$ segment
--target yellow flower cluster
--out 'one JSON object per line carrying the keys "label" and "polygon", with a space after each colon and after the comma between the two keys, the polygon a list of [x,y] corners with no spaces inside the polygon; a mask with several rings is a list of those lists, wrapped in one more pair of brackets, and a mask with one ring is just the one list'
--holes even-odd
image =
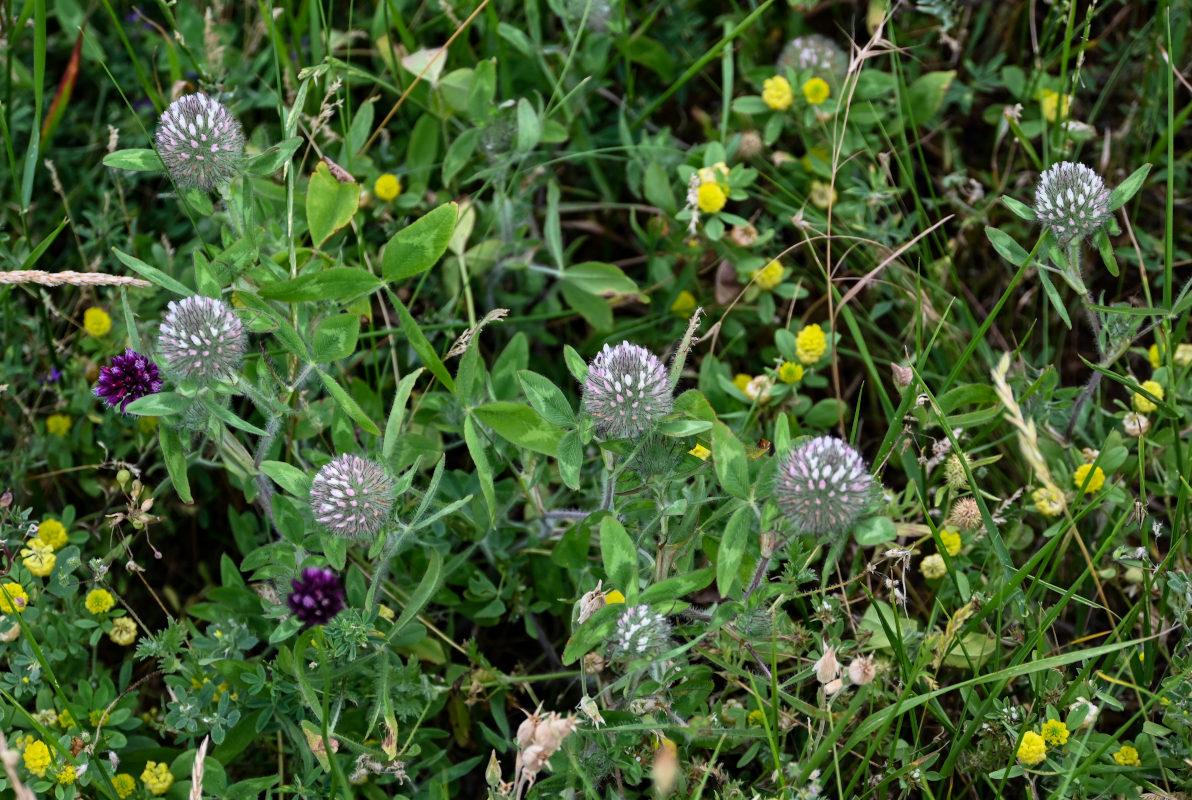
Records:
{"label": "yellow flower cluster", "polygon": [[931,580],[942,578],[947,572],[947,567],[942,557],[938,553],[929,555],[923,558],[920,567],[922,573],[926,579]]}
{"label": "yellow flower cluster", "polygon": [[777,287],[782,281],[785,275],[785,271],[778,260],[773,260],[763,268],[757,270],[753,270],[750,275],[755,284],[764,290],[768,291]]}
{"label": "yellow flower cluster", "polygon": [[1093,494],[1101,489],[1105,481],[1105,472],[1099,467],[1095,467],[1091,464],[1086,463],[1078,467],[1073,474],[1073,482],[1078,491],[1082,486],[1084,494]]}
{"label": "yellow flower cluster", "polygon": [[402,191],[402,185],[399,179],[393,174],[386,173],[378,177],[374,184],[374,193],[381,200],[387,202],[391,201],[398,197]]}
{"label": "yellow flower cluster", "polygon": [[21,612],[27,607],[29,598],[27,594],[21,585],[17,583],[9,581],[4,583],[0,592],[0,612],[7,614],[14,611]]}
{"label": "yellow flower cluster", "polygon": [[816,364],[824,355],[827,349],[826,335],[819,324],[803,326],[796,338],[796,356],[802,364],[810,366]]}
{"label": "yellow flower cluster", "polygon": [[[1135,393],[1132,399],[1135,410],[1141,413],[1150,413],[1158,409],[1157,404],[1141,393]],[[1154,380],[1148,380],[1139,385],[1142,389],[1149,393],[1161,401],[1164,399],[1164,390],[1162,385],[1158,382]]]}
{"label": "yellow flower cluster", "polygon": [[776,75],[763,81],[763,87],[762,98],[768,107],[774,110],[785,110],[793,103],[793,91],[789,82],[785,77]]}
{"label": "yellow flower cluster", "polygon": [[108,634],[109,638],[115,643],[122,646],[127,646],[133,644],[137,637],[137,627],[135,622],[131,619],[127,617],[118,617],[112,621],[112,628]]}
{"label": "yellow flower cluster", "polygon": [[939,530],[939,538],[943,549],[950,557],[954,557],[958,555],[962,547],[962,539],[958,532],[945,529]]}
{"label": "yellow flower cluster", "polygon": [[165,763],[149,761],[140,777],[151,794],[158,796],[163,795],[173,783],[174,778]]}
{"label": "yellow flower cluster", "polygon": [[821,78],[813,77],[804,83],[802,89],[807,102],[812,105],[820,105],[828,99],[830,94],[830,88],[827,82]]}
{"label": "yellow flower cluster", "polygon": [[1039,94],[1040,103],[1044,118],[1050,123],[1054,123],[1058,120],[1067,118],[1071,100],[1071,95],[1062,95],[1053,90],[1043,89]]}
{"label": "yellow flower cluster", "polygon": [[119,773],[112,780],[112,784],[121,800],[125,799],[134,792],[136,788],[135,778],[129,774],[125,773]]}
{"label": "yellow flower cluster", "polygon": [[70,416],[65,414],[57,413],[49,416],[46,420],[46,430],[47,434],[57,436],[64,436],[69,433],[72,425],[72,421]]}
{"label": "yellow flower cluster", "polygon": [[38,577],[48,576],[53,570],[56,563],[56,556],[52,547],[38,537],[36,537],[27,541],[27,546],[20,551],[20,555],[23,559],[22,563],[32,574]]}
{"label": "yellow flower cluster", "polygon": [[783,382],[789,384],[796,383],[802,379],[804,371],[802,365],[792,362],[787,361],[782,364],[778,370],[779,379]]}
{"label": "yellow flower cluster", "polygon": [[697,193],[697,201],[699,209],[705,213],[716,213],[723,209],[727,202],[728,193],[718,181],[700,184]]}
{"label": "yellow flower cluster", "polygon": [[84,313],[83,327],[88,335],[97,338],[104,336],[111,330],[112,324],[112,320],[109,314],[101,308],[95,307],[89,307]]}
{"label": "yellow flower cluster", "polygon": [[30,772],[38,777],[44,777],[51,762],[51,753],[45,742],[39,739],[31,744],[26,748],[23,756],[25,766]]}
{"label": "yellow flower cluster", "polygon": [[1120,766],[1141,766],[1141,762],[1138,751],[1133,747],[1129,745],[1123,745],[1113,756],[1114,761]]}
{"label": "yellow flower cluster", "polygon": [[1043,736],[1033,731],[1026,731],[1023,735],[1017,750],[1017,760],[1028,766],[1034,766],[1042,762],[1046,757],[1047,748]]}
{"label": "yellow flower cluster", "polygon": [[1063,494],[1057,488],[1041,487],[1034,490],[1031,495],[1035,508],[1038,512],[1048,517],[1057,516],[1062,513],[1065,506]]}
{"label": "yellow flower cluster", "polygon": [[57,782],[61,785],[66,785],[73,784],[77,778],[75,767],[72,765],[67,764],[56,775]]}
{"label": "yellow flower cluster", "polygon": [[39,524],[38,529],[37,537],[50,546],[54,550],[61,549],[68,541],[68,536],[65,526],[59,521],[55,519],[47,519]]}
{"label": "yellow flower cluster", "polygon": [[115,602],[114,598],[108,590],[100,589],[95,589],[88,593],[85,602],[86,609],[91,613],[96,615],[104,613],[108,611],[114,606]]}
{"label": "yellow flower cluster", "polygon": [[1041,729],[1042,736],[1047,745],[1053,747],[1063,746],[1068,740],[1069,736],[1069,732],[1064,722],[1056,719],[1049,719],[1043,725]]}

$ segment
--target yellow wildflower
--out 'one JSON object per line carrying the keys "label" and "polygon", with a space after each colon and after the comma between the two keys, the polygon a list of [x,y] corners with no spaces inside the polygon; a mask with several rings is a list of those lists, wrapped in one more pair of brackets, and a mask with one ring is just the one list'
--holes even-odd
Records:
{"label": "yellow wildflower", "polygon": [[1043,115],[1047,122],[1054,123],[1058,120],[1067,118],[1071,100],[1071,95],[1062,95],[1050,89],[1042,89],[1039,96]]}
{"label": "yellow wildflower", "polygon": [[789,82],[785,77],[776,75],[763,81],[763,89],[762,98],[768,107],[775,110],[785,110],[793,103],[793,91]]}
{"label": "yellow wildflower", "polygon": [[825,210],[835,203],[838,197],[836,190],[830,185],[820,181],[816,180],[812,182],[809,194],[809,198],[813,205],[822,210]]}
{"label": "yellow wildflower", "polygon": [[137,637],[137,627],[134,621],[128,617],[118,617],[112,621],[112,628],[108,634],[110,640],[119,645],[125,646],[131,645]]}
{"label": "yellow wildflower", "polygon": [[22,563],[32,574],[38,577],[44,577],[50,574],[55,566],[56,558],[52,547],[41,539],[36,537],[25,542],[27,546],[20,551],[20,555],[23,559]]}
{"label": "yellow wildflower", "polygon": [[812,105],[817,105],[821,104],[827,100],[830,94],[830,88],[827,82],[821,78],[815,77],[805,82],[802,87],[803,93],[808,103]]}
{"label": "yellow wildflower", "polygon": [[765,714],[760,710],[756,709],[748,713],[747,720],[747,725],[754,727],[762,727],[765,722]]}
{"label": "yellow wildflower", "polygon": [[51,415],[46,419],[46,432],[51,435],[58,436],[64,436],[69,433],[72,425],[72,421],[69,415],[59,413]]}
{"label": "yellow wildflower", "polygon": [[7,614],[14,611],[21,612],[27,607],[29,601],[28,596],[23,588],[20,584],[10,581],[3,584],[3,591],[0,591],[0,612]]}
{"label": "yellow wildflower", "polygon": [[700,168],[697,172],[699,183],[722,182],[722,179],[727,179],[732,171],[724,161],[719,161],[710,166]]}
{"label": "yellow wildflower", "polygon": [[778,368],[778,374],[781,381],[788,384],[792,384],[801,380],[804,371],[802,365],[792,362],[786,361]]}
{"label": "yellow wildflower", "polygon": [[1041,729],[1042,736],[1048,746],[1057,747],[1066,744],[1069,737],[1069,732],[1064,722],[1056,719],[1049,719],[1043,725]]}
{"label": "yellow wildflower", "polygon": [[111,330],[112,324],[112,320],[109,314],[101,308],[95,307],[90,307],[84,313],[84,319],[83,326],[88,335],[97,338],[104,336]]}
{"label": "yellow wildflower", "polygon": [[940,542],[944,551],[951,557],[958,555],[962,547],[962,539],[958,532],[945,529],[941,529],[939,533]]}
{"label": "yellow wildflower", "polygon": [[[1158,409],[1157,404],[1141,393],[1135,393],[1133,396],[1133,406],[1138,412],[1145,413],[1150,413]],[[1159,382],[1152,380],[1147,380],[1141,384],[1141,388],[1153,395],[1161,401],[1164,399],[1164,390],[1162,386]]]}
{"label": "yellow wildflower", "polygon": [[808,366],[816,364],[824,355],[827,349],[826,335],[820,325],[814,324],[802,327],[796,338],[796,356],[801,363]]}
{"label": "yellow wildflower", "polygon": [[174,778],[166,764],[158,762],[149,761],[140,777],[145,784],[147,789],[155,796],[159,796],[165,793],[173,783]]}
{"label": "yellow wildflower", "polygon": [[728,194],[724,187],[718,182],[708,182],[700,185],[697,194],[697,201],[699,209],[705,213],[716,213],[723,209],[728,199]]}
{"label": "yellow wildflower", "polygon": [[55,550],[61,549],[68,541],[67,532],[65,526],[59,521],[55,519],[47,519],[39,524],[37,536],[39,538]]}
{"label": "yellow wildflower", "polygon": [[1148,359],[1153,369],[1158,369],[1161,365],[1161,357],[1166,351],[1165,347],[1161,350],[1158,342],[1151,344],[1148,350]]}
{"label": "yellow wildflower", "polygon": [[44,777],[51,762],[51,753],[45,742],[39,739],[31,744],[26,748],[23,756],[25,765],[29,772],[39,777]]}
{"label": "yellow wildflower", "polygon": [[778,260],[773,260],[763,268],[752,271],[750,274],[755,284],[764,290],[772,290],[780,284],[785,275],[785,271]]}
{"label": "yellow wildflower", "polygon": [[98,615],[107,612],[114,606],[115,602],[114,598],[108,590],[100,589],[95,589],[88,593],[85,602],[85,607],[90,613]]}
{"label": "yellow wildflower", "polygon": [[393,174],[386,173],[378,177],[374,184],[374,193],[381,200],[387,202],[391,201],[398,197],[402,191],[402,186],[400,180]]}
{"label": "yellow wildflower", "polygon": [[683,316],[688,314],[695,309],[697,304],[694,295],[690,292],[686,290],[682,290],[675,299],[670,308],[670,312]]}
{"label": "yellow wildflower", "polygon": [[1028,766],[1034,766],[1042,762],[1046,757],[1047,750],[1043,737],[1033,731],[1026,731],[1023,735],[1017,750],[1017,760]]}
{"label": "yellow wildflower", "polygon": [[119,797],[122,800],[130,795],[135,791],[136,787],[135,779],[130,774],[124,773],[119,773],[112,779],[112,783]]}
{"label": "yellow wildflower", "polygon": [[946,574],[947,570],[946,564],[941,556],[937,553],[926,556],[922,561],[920,568],[924,577],[930,580],[941,578]]}
{"label": "yellow wildflower", "polygon": [[606,594],[605,599],[606,604],[625,604],[625,597],[619,590],[613,589]]}
{"label": "yellow wildflower", "polygon": [[740,391],[745,392],[749,384],[753,380],[753,376],[747,374],[739,373],[735,375],[735,376],[732,382],[734,386],[738,388]]}
{"label": "yellow wildflower", "polygon": [[76,771],[73,765],[67,764],[56,775],[57,782],[61,785],[66,785],[73,784],[76,779]]}
{"label": "yellow wildflower", "polygon": [[698,444],[687,452],[700,460],[706,461],[711,453],[710,449],[701,444]]}
{"label": "yellow wildflower", "polygon": [[1123,745],[1113,756],[1114,761],[1121,766],[1141,766],[1141,761],[1137,750],[1133,747],[1129,745]]}
{"label": "yellow wildflower", "polygon": [[57,719],[56,724],[65,730],[69,730],[77,724],[68,708],[64,709],[61,713],[57,715]]}
{"label": "yellow wildflower", "polygon": [[1034,490],[1031,495],[1036,510],[1045,516],[1052,517],[1062,513],[1065,505],[1062,493],[1056,488],[1041,487]]}
{"label": "yellow wildflower", "polygon": [[1101,489],[1105,481],[1105,474],[1099,466],[1094,469],[1093,464],[1083,464],[1075,470],[1073,477],[1073,482],[1077,489],[1083,488],[1084,494],[1091,494],[1095,493]]}

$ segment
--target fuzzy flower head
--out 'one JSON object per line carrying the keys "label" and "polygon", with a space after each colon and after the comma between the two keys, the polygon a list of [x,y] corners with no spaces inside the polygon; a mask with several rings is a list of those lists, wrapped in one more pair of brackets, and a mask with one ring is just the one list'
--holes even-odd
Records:
{"label": "fuzzy flower head", "polygon": [[21,550],[22,564],[34,575],[40,577],[48,576],[52,571],[56,563],[56,556],[52,547],[42,539],[35,537],[26,542],[26,547]]}
{"label": "fuzzy flower head", "polygon": [[85,602],[86,609],[92,614],[96,615],[105,613],[111,609],[115,604],[115,600],[111,593],[103,589],[95,589],[88,593]]}
{"label": "fuzzy flower head", "polygon": [[100,368],[99,378],[93,390],[94,395],[113,407],[118,407],[123,414],[128,404],[136,399],[162,391],[163,383],[157,365],[151,359],[128,348],[123,355],[118,355],[113,358],[110,366]]}
{"label": "fuzzy flower head", "polygon": [[1091,464],[1087,463],[1078,467],[1073,474],[1073,483],[1078,490],[1083,489],[1084,494],[1094,494],[1102,488],[1106,477],[1101,467],[1095,467]]}
{"label": "fuzzy flower head", "polygon": [[160,156],[175,183],[182,188],[199,188],[207,192],[227,183],[240,173],[245,138],[240,124],[222,104],[201,93],[184,96],[173,102],[161,116],[154,142]]}
{"label": "fuzzy flower head", "polygon": [[817,77],[813,77],[804,83],[802,88],[805,98],[810,105],[819,105],[826,101],[830,95],[830,88],[827,82],[821,78]]}
{"label": "fuzzy flower head", "polygon": [[980,526],[982,522],[981,512],[975,499],[971,497],[965,497],[956,501],[951,508],[948,518],[948,524],[962,531],[974,530]]}
{"label": "fuzzy flower head", "polygon": [[392,502],[392,483],[380,463],[354,455],[340,455],[321,468],[312,482],[310,497],[315,519],[331,532],[346,538],[359,539],[370,537],[382,528],[388,520]]}
{"label": "fuzzy flower head", "polygon": [[660,419],[673,409],[673,396],[665,366],[657,357],[644,348],[625,341],[613,348],[606,344],[589,365],[589,370],[583,385],[583,409],[594,418],[596,430],[600,435],[610,439],[620,439],[638,436],[650,431]]}
{"label": "fuzzy flower head", "polygon": [[1018,761],[1028,766],[1034,766],[1042,762],[1046,757],[1047,748],[1043,736],[1033,731],[1026,731],[1021,738],[1016,754]]}
{"label": "fuzzy flower head", "polygon": [[1063,721],[1056,719],[1049,719],[1042,725],[1041,734],[1045,742],[1048,746],[1055,747],[1063,746],[1068,740],[1070,732]]}
{"label": "fuzzy flower head", "polygon": [[307,626],[326,623],[342,610],[345,604],[345,594],[337,575],[329,569],[317,567],[308,567],[303,570],[301,576],[292,580],[292,591],[287,600],[290,610]]}
{"label": "fuzzy flower head", "polygon": [[129,617],[118,617],[112,621],[112,627],[108,634],[111,641],[120,646],[129,646],[137,639],[137,627],[135,622]]}
{"label": "fuzzy flower head", "polygon": [[823,357],[827,350],[827,336],[819,324],[803,326],[796,337],[796,356],[801,363],[808,366],[814,365]]}
{"label": "fuzzy flower head", "polygon": [[3,583],[0,593],[0,613],[6,614],[14,612],[22,612],[28,606],[29,600],[28,595],[20,584],[11,581]]}
{"label": "fuzzy flower head", "polygon": [[392,201],[401,194],[402,188],[400,180],[397,176],[390,173],[385,173],[378,177],[374,184],[374,193],[381,200],[387,202]]}
{"label": "fuzzy flower head", "polygon": [[780,74],[766,79],[763,83],[762,99],[768,107],[774,110],[785,110],[793,103],[793,92],[789,81]]}
{"label": "fuzzy flower head", "polygon": [[790,69],[797,72],[807,70],[830,75],[836,77],[841,76],[846,72],[848,65],[848,58],[843,49],[828,37],[820,34],[811,34],[793,39],[785,46],[780,55],[777,64],[779,70]]}
{"label": "fuzzy flower head", "polygon": [[875,495],[875,484],[858,452],[842,440],[828,436],[821,436],[803,444],[791,451],[780,467],[773,499],[799,532],[816,535],[846,531],[871,508]]}
{"label": "fuzzy flower head", "polygon": [[[1134,393],[1132,400],[1135,410],[1144,414],[1156,411],[1159,406],[1147,396],[1141,393]],[[1139,385],[1142,389],[1162,401],[1165,395],[1163,386],[1158,381],[1152,380],[1148,380]]]}
{"label": "fuzzy flower head", "polygon": [[39,777],[44,777],[52,759],[49,748],[45,742],[38,739],[26,748],[23,755],[24,763],[29,772]]}
{"label": "fuzzy flower head", "polygon": [[1057,516],[1062,513],[1066,504],[1064,496],[1056,487],[1040,487],[1032,491],[1031,495],[1036,511],[1048,517]]}
{"label": "fuzzy flower head", "polygon": [[713,181],[700,184],[697,190],[697,203],[700,211],[710,214],[720,212],[727,203],[728,193],[721,183]]}
{"label": "fuzzy flower head", "polygon": [[95,338],[99,338],[105,335],[111,330],[112,324],[112,320],[109,314],[101,308],[95,307],[89,307],[84,313],[84,319],[83,326],[88,335]]}
{"label": "fuzzy flower head", "polygon": [[772,260],[763,268],[751,271],[750,275],[755,284],[760,288],[767,291],[772,290],[780,285],[785,275],[785,271],[781,264],[778,260]]}
{"label": "fuzzy flower head", "polygon": [[618,620],[611,640],[610,649],[614,657],[626,659],[646,658],[663,652],[669,644],[671,629],[670,623],[660,614],[651,610],[648,605],[638,604],[626,608]]}
{"label": "fuzzy flower head", "polygon": [[1062,162],[1052,166],[1042,174],[1036,193],[1035,212],[1039,219],[1052,233],[1061,245],[1092,235],[1110,218],[1109,193],[1101,177],[1087,166],[1068,162]]}
{"label": "fuzzy flower head", "polygon": [[166,315],[161,326],[158,347],[170,367],[184,376],[205,383],[217,380],[229,380],[240,368],[246,348],[246,337],[240,320],[227,305],[218,300],[199,296],[192,296],[179,301],[170,301]]}
{"label": "fuzzy flower head", "polygon": [[126,798],[134,792],[136,788],[135,780],[132,775],[125,773],[121,773],[114,776],[112,780],[113,785],[120,799]]}
{"label": "fuzzy flower head", "polygon": [[947,572],[947,566],[941,555],[937,553],[924,557],[921,563],[920,568],[924,577],[929,580],[936,580],[943,577]]}
{"label": "fuzzy flower head", "polygon": [[163,762],[148,761],[144,770],[140,776],[149,792],[155,796],[161,796],[168,790],[175,780],[169,769],[168,765]]}

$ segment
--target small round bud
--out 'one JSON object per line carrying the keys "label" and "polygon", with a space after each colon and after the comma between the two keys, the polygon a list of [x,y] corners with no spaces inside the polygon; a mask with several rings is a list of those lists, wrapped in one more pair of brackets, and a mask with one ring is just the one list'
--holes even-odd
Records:
{"label": "small round bud", "polygon": [[116,479],[118,484],[123,488],[125,488],[131,479],[131,472],[127,469],[122,468],[117,472]]}
{"label": "small round bud", "polygon": [[245,138],[240,124],[222,104],[201,93],[184,96],[173,102],[161,116],[154,142],[160,156],[175,183],[181,188],[198,188],[207,191],[227,183],[240,173]]}
{"label": "small round bud", "polygon": [[743,132],[739,141],[737,152],[737,156],[744,160],[752,159],[761,153],[764,146],[763,140],[760,134],[755,129],[750,129]]}

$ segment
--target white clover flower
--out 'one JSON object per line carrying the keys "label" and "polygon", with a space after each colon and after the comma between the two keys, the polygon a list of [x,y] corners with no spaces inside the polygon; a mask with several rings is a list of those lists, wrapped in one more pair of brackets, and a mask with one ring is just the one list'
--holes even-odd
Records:
{"label": "white clover flower", "polygon": [[1036,193],[1035,212],[1040,221],[1046,226],[1061,245],[1066,245],[1074,240],[1091,236],[1110,218],[1109,193],[1101,177],[1086,165],[1062,162],[1052,166],[1042,174]]}
{"label": "white clover flower", "polygon": [[661,418],[670,412],[673,406],[673,396],[665,367],[659,359],[643,347],[625,342],[611,348],[606,344],[592,361],[583,388],[583,407],[594,419],[597,433],[608,438],[618,439],[636,436],[649,432]]}
{"label": "white clover flower", "polygon": [[332,533],[346,538],[357,539],[368,537],[379,531],[388,520],[392,502],[392,484],[382,465],[368,459],[353,455],[340,455],[320,469],[311,484],[310,497],[315,519]]}
{"label": "white clover flower", "polygon": [[792,450],[780,466],[773,499],[799,532],[819,535],[845,531],[870,509],[875,497],[875,483],[867,471],[859,453],[845,442],[833,437],[822,435]]}
{"label": "white clover flower", "polygon": [[610,654],[617,658],[626,659],[642,658],[662,652],[669,644],[671,626],[662,615],[651,610],[648,605],[639,604],[627,607],[618,620],[610,644]]}
{"label": "white clover flower", "polygon": [[208,191],[232,180],[240,171],[245,140],[241,125],[222,104],[204,94],[197,93],[184,96],[173,102],[161,116],[154,141],[159,154],[176,184],[184,188],[198,188]]}
{"label": "white clover flower", "polygon": [[231,379],[240,368],[246,348],[246,337],[240,320],[229,307],[219,300],[200,296],[191,296],[179,301],[170,301],[161,328],[157,348],[169,366],[184,377],[206,382]]}
{"label": "white clover flower", "polygon": [[783,49],[776,64],[780,71],[788,68],[797,72],[805,70],[815,71],[817,77],[827,80],[843,76],[848,69],[848,57],[840,46],[833,40],[821,34],[811,34],[794,38]]}

